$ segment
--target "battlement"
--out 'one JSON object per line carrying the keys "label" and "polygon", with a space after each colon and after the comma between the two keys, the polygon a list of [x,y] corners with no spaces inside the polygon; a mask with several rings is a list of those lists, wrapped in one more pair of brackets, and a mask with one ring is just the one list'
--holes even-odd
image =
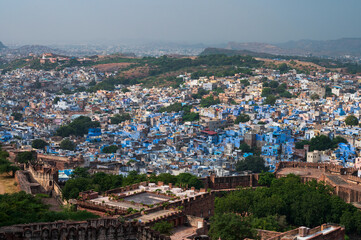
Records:
{"label": "battlement", "polygon": [[134,222],[125,222],[115,218],[102,218],[93,220],[75,222],[69,221],[62,221],[47,223],[23,224],[0,228],[0,239],[45,239],[43,238],[52,239],[77,239],[81,240],[94,239],[137,239],[144,240],[148,239],[161,240],[167,240],[171,239],[167,236],[162,235],[141,223],[133,221]]}
{"label": "battlement", "polygon": [[355,168],[345,168],[342,166],[329,163],[319,163],[299,162],[281,162],[276,164],[275,175],[279,171],[284,168],[302,168],[317,169],[328,173],[340,175],[348,175],[352,174],[358,170]]}
{"label": "battlement", "polygon": [[239,187],[254,187],[258,186],[258,174],[248,174],[250,175],[237,176],[217,177],[214,175],[209,176],[205,178],[201,179],[206,189],[218,190],[225,189],[233,189]]}

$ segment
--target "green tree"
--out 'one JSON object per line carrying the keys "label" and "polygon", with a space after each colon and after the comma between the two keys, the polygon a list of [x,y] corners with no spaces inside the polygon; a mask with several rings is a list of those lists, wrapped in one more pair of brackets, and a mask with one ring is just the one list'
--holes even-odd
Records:
{"label": "green tree", "polygon": [[20,163],[26,163],[30,162],[34,160],[33,155],[33,153],[29,151],[24,151],[26,152],[20,152],[17,156],[16,161]]}
{"label": "green tree", "polygon": [[73,171],[71,175],[71,178],[76,178],[81,177],[86,178],[90,177],[90,172],[89,174],[88,168],[76,167]]}
{"label": "green tree", "polygon": [[7,173],[8,175],[11,171],[12,173],[12,177],[16,176],[15,175],[15,172],[20,169],[8,160],[6,159],[0,159],[0,174]]}
{"label": "green tree", "polygon": [[236,170],[239,171],[244,171],[249,170],[255,173],[259,173],[263,171],[267,171],[269,170],[268,167],[265,166],[265,162],[263,158],[258,156],[254,156],[252,155],[247,157],[243,160],[238,161],[236,165]]}
{"label": "green tree", "polygon": [[151,228],[156,231],[157,231],[161,234],[167,235],[171,235],[173,227],[173,224],[166,221],[160,221],[162,222],[155,223],[153,227]]}
{"label": "green tree", "polygon": [[250,84],[250,82],[246,79],[240,81],[242,85],[243,84],[245,86],[249,86]]}
{"label": "green tree", "polygon": [[281,74],[288,72],[290,69],[286,63],[282,63],[282,64],[278,66],[278,70],[279,69]]}
{"label": "green tree", "polygon": [[48,144],[47,142],[41,139],[35,139],[34,141],[33,139],[32,146],[33,148],[40,149],[44,149]]}
{"label": "green tree", "polygon": [[258,184],[262,186],[269,186],[267,187],[271,186],[272,181],[275,179],[275,175],[272,173],[268,172],[264,172],[264,173],[259,174],[259,177]]}
{"label": "green tree", "polygon": [[131,91],[127,88],[123,88],[122,91],[124,93],[129,92]]}
{"label": "green tree", "polygon": [[112,145],[110,146],[104,147],[102,150],[103,153],[116,153],[117,149],[118,151],[118,146],[114,145]]}
{"label": "green tree", "polygon": [[327,136],[323,135],[318,135],[320,136],[313,137],[310,141],[310,151],[318,150],[321,151],[333,148],[334,145],[331,139]]}
{"label": "green tree", "polygon": [[267,96],[264,102],[264,104],[270,105],[274,105],[277,99],[277,97],[273,95],[268,95],[270,96]]}
{"label": "green tree", "polygon": [[122,122],[129,120],[131,120],[131,116],[129,114],[125,114],[119,115],[121,114],[118,114],[114,115],[114,116],[110,118],[111,122],[111,124],[120,124]]}
{"label": "green tree", "polygon": [[60,100],[60,98],[59,97],[55,97],[53,101],[53,104],[57,104]]}
{"label": "green tree", "polygon": [[184,113],[182,117],[182,120],[185,122],[190,121],[188,122],[197,121],[199,120],[199,113],[191,112],[186,112],[188,113]]}
{"label": "green tree", "polygon": [[92,121],[89,117],[84,116],[80,116],[72,121],[72,122],[66,125],[62,126],[58,129],[57,128],[56,134],[57,136],[68,137],[71,135],[79,136],[81,137],[88,133],[89,128],[96,128],[100,127],[100,123],[96,121]]}
{"label": "green tree", "polygon": [[202,98],[200,104],[201,107],[209,107],[213,105],[219,104],[220,102],[219,98],[215,98],[215,97],[211,95],[205,98]]}
{"label": "green tree", "polygon": [[345,122],[346,125],[355,126],[359,124],[359,122],[358,117],[357,119],[354,115],[350,115],[346,117]]}
{"label": "green tree", "polygon": [[60,148],[66,150],[74,151],[76,147],[76,144],[72,141],[69,139],[67,138],[63,140],[60,144]]}
{"label": "green tree", "polygon": [[267,97],[273,94],[273,90],[269,87],[266,87],[262,89],[261,97],[262,96],[263,97]]}
{"label": "green tree", "polygon": [[189,187],[187,188],[194,187],[197,189],[199,189],[203,187],[203,184],[201,180],[200,181],[198,177],[189,173],[182,173],[178,175],[177,178],[176,184],[177,184],[180,186],[187,187],[185,186]]}
{"label": "green tree", "polygon": [[219,239],[236,240],[248,238],[252,238],[252,239],[256,237],[256,230],[252,229],[250,221],[246,218],[237,215],[233,213],[227,213],[223,214],[216,214],[211,220],[211,225],[209,233],[211,239]]}
{"label": "green tree", "polygon": [[250,119],[249,115],[245,114],[241,114],[238,116],[237,117],[234,123],[237,124],[241,123],[239,122],[243,123],[248,122]]}
{"label": "green tree", "polygon": [[13,112],[11,116],[15,117],[14,118],[14,120],[19,121],[21,121],[23,117],[23,115],[21,113],[17,112],[14,113]]}
{"label": "green tree", "polygon": [[304,145],[310,145],[310,141],[306,140],[303,140],[295,143],[295,148],[298,149],[303,149],[304,147]]}
{"label": "green tree", "polygon": [[241,143],[243,144],[240,144],[239,150],[240,150],[244,153],[248,153],[252,152],[252,150],[249,146],[249,145],[245,143]]}
{"label": "green tree", "polygon": [[42,203],[41,196],[33,196],[22,191],[18,193],[0,195],[0,207],[1,211],[0,218],[0,226],[8,226],[16,224],[21,224],[37,222],[52,222],[60,220],[77,220],[75,221],[87,220],[93,218],[97,218],[97,216],[91,213],[84,211],[71,211],[69,208],[59,212],[49,211],[49,206]]}
{"label": "green tree", "polygon": [[316,100],[320,99],[320,96],[317,94],[315,93],[310,96],[311,100]]}

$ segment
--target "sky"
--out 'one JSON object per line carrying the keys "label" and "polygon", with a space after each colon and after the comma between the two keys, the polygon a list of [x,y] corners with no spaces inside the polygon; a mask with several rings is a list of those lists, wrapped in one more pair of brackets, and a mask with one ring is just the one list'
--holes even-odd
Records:
{"label": "sky", "polygon": [[231,42],[261,42],[276,43],[302,39],[321,40],[328,40],[346,37],[361,37],[361,0],[210,0],[0,0],[0,40],[5,44],[73,44],[96,43],[113,43],[147,41],[165,41],[163,42],[217,44]]}

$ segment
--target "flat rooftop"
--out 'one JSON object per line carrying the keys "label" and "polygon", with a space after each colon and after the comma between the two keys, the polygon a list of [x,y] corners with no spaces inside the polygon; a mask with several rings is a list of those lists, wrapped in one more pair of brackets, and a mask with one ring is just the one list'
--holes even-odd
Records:
{"label": "flat rooftop", "polygon": [[159,218],[167,215],[175,213],[177,211],[169,210],[159,210],[161,211],[156,211],[156,212],[145,215],[143,215],[137,219],[140,220],[142,222],[147,222],[153,219],[155,219],[159,217]]}
{"label": "flat rooftop", "polygon": [[133,201],[136,203],[142,203],[148,205],[153,205],[159,203],[165,202],[171,199],[171,197],[160,195],[155,194],[146,192],[135,195],[129,196],[130,197],[126,197],[123,199],[129,201]]}

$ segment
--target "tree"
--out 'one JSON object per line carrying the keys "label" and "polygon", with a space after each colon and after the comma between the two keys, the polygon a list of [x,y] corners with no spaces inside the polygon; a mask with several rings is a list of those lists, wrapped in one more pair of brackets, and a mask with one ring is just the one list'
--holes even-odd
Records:
{"label": "tree", "polygon": [[20,163],[26,163],[30,162],[34,160],[33,157],[33,156],[32,152],[28,151],[24,152],[20,152],[17,156],[16,161]]}
{"label": "tree", "polygon": [[242,85],[243,84],[245,86],[249,86],[250,84],[250,82],[246,79],[240,81]]}
{"label": "tree", "polygon": [[263,97],[267,97],[273,94],[273,90],[269,87],[266,87],[262,89],[261,97],[262,96]]}
{"label": "tree", "polygon": [[178,175],[177,178],[176,184],[186,187],[187,186],[188,188],[193,187],[194,187],[197,189],[199,189],[203,187],[203,185],[202,181],[200,181],[198,177],[189,173],[182,173]]}
{"label": "tree", "polygon": [[288,72],[290,68],[288,66],[286,63],[281,63],[283,64],[279,65],[278,69],[279,69],[281,74]]}
{"label": "tree", "polygon": [[15,112],[14,114],[13,112],[11,116],[15,117],[14,118],[14,120],[19,121],[21,121],[23,116],[22,115],[21,113]]}
{"label": "tree", "polygon": [[355,126],[359,124],[359,122],[358,118],[353,115],[350,115],[346,117],[345,122],[346,125]]}
{"label": "tree", "polygon": [[247,122],[251,119],[248,114],[241,113],[239,116],[237,116],[236,120],[234,122],[235,124],[239,124],[240,122],[243,123]]}
{"label": "tree", "polygon": [[86,178],[90,176],[90,175],[87,168],[77,167],[73,170],[73,171],[71,175],[71,178],[83,177]]}
{"label": "tree", "polygon": [[79,136],[83,136],[88,133],[89,128],[96,128],[100,127],[100,123],[96,121],[92,121],[91,118],[84,116],[80,116],[72,121],[72,122],[66,125],[62,126],[58,129],[57,128],[56,134],[57,136],[68,137],[71,135]]}
{"label": "tree", "polygon": [[268,95],[270,96],[267,96],[264,102],[266,104],[270,105],[274,105],[277,99],[277,97],[273,95]]}
{"label": "tree", "polygon": [[154,230],[159,232],[160,234],[171,235],[172,230],[173,228],[173,224],[166,221],[160,221],[162,222],[155,223],[153,227],[151,228]]}
{"label": "tree", "polygon": [[47,142],[41,139],[35,139],[34,141],[33,139],[32,146],[33,148],[40,149],[44,149],[48,144]]}
{"label": "tree", "polygon": [[339,143],[343,143],[348,144],[348,141],[344,138],[340,136],[336,136],[336,137],[332,139],[333,147],[333,148],[337,148]]}
{"label": "tree", "polygon": [[200,106],[203,107],[209,107],[213,105],[219,104],[220,102],[219,98],[215,98],[215,97],[211,95],[211,96],[204,98],[201,99]]}
{"label": "tree", "polygon": [[118,151],[118,146],[114,145],[112,145],[110,146],[104,147],[102,150],[103,153],[116,153],[117,149]]}
{"label": "tree", "polygon": [[317,94],[315,93],[310,96],[311,100],[315,101],[313,100],[317,100],[321,97]]}
{"label": "tree", "polygon": [[242,217],[237,215],[233,213],[227,213],[223,214],[216,214],[211,220],[211,227],[209,233],[212,239],[219,239],[236,240],[248,238],[254,239],[256,236],[256,231],[252,228],[250,223],[247,218]]}
{"label": "tree", "polygon": [[267,187],[271,186],[272,181],[275,179],[275,175],[273,173],[267,172],[263,172],[265,173],[261,173],[259,176],[258,184],[262,186],[269,186]]}
{"label": "tree", "polygon": [[239,151],[240,149],[243,153],[247,153],[252,152],[252,150],[249,146],[249,145],[245,143],[241,143],[243,144],[240,144]]}
{"label": "tree", "polygon": [[249,170],[253,172],[254,173],[259,173],[263,171],[267,171],[269,170],[268,167],[265,166],[265,162],[263,158],[258,156],[254,156],[252,155],[247,157],[243,160],[238,161],[236,165],[236,170],[239,171],[244,171]]}
{"label": "tree", "polygon": [[60,144],[60,148],[66,150],[74,151],[76,147],[76,144],[72,141],[69,139],[67,138],[63,140]]}
{"label": "tree", "polygon": [[129,92],[131,91],[127,88],[123,88],[122,91],[124,93]]}
{"label": "tree", "polygon": [[97,218],[97,216],[89,212],[85,211],[71,211],[70,209],[66,209],[59,212],[50,211],[49,206],[43,203],[40,195],[34,196],[30,194],[27,194],[23,191],[17,193],[0,195],[0,206],[1,210],[0,219],[0,226],[8,226],[16,224],[20,224],[38,222],[52,222],[60,220],[76,220],[76,221],[92,219],[93,218]]}
{"label": "tree", "polygon": [[60,100],[60,98],[59,97],[55,97],[53,101],[53,103],[54,105],[58,103]]}
{"label": "tree", "polygon": [[110,118],[111,122],[111,124],[120,124],[122,122],[129,120],[131,120],[131,116],[129,114],[125,114],[119,115],[121,114],[118,114],[114,115],[114,116]]}
{"label": "tree", "polygon": [[295,143],[295,148],[298,149],[304,149],[304,145],[310,145],[310,141],[306,140],[303,140]]}
{"label": "tree", "polygon": [[188,122],[197,121],[199,120],[199,113],[191,112],[186,112],[188,113],[184,113],[182,117],[182,120],[185,122],[190,121]]}
{"label": "tree", "polygon": [[12,177],[16,176],[15,175],[15,172],[20,169],[8,160],[6,159],[0,159],[0,174],[12,172]]}
{"label": "tree", "polygon": [[317,150],[322,151],[333,148],[334,145],[331,139],[327,136],[323,135],[318,135],[320,136],[313,137],[310,141],[310,151],[312,151]]}
{"label": "tree", "polygon": [[238,116],[237,117],[234,123],[237,124],[239,124],[241,121],[241,123],[248,122],[250,119],[249,115],[245,114],[241,114]]}

